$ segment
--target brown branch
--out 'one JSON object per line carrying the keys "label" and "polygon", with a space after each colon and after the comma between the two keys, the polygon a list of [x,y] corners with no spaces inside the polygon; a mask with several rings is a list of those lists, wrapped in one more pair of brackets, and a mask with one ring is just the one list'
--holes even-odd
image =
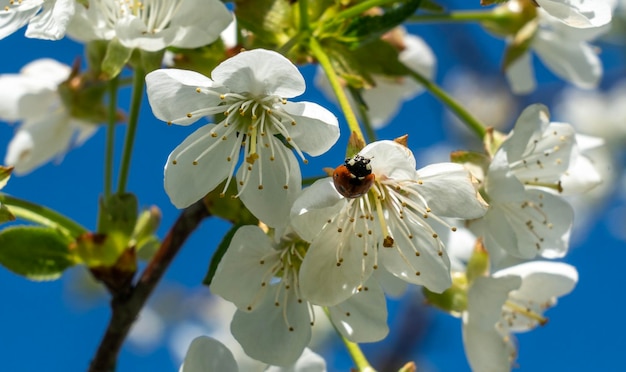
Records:
{"label": "brown branch", "polygon": [[170,264],[186,240],[204,218],[210,215],[202,199],[184,210],[171,228],[155,255],[149,263],[135,286],[126,292],[119,292],[113,296],[111,301],[112,315],[106,331],[89,368],[89,372],[107,372],[114,371],[117,357],[133,323],[152,292]]}

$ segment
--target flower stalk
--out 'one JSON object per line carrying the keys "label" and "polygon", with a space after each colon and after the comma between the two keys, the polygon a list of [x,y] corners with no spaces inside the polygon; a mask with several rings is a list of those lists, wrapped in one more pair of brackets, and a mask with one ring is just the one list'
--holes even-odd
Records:
{"label": "flower stalk", "polygon": [[120,171],[118,181],[118,187],[117,192],[121,194],[125,192],[133,149],[135,136],[137,127],[141,104],[143,94],[143,90],[145,75],[145,70],[140,66],[135,67],[133,82],[133,91],[131,99],[130,113],[129,118],[127,131],[124,146]]}
{"label": "flower stalk", "polygon": [[310,38],[310,47],[311,51],[320,64],[320,65],[326,74],[333,90],[336,95],[350,130],[361,140],[365,143],[365,138],[362,132],[355,114],[350,104],[343,88],[328,56],[324,51],[322,47],[315,38]]}

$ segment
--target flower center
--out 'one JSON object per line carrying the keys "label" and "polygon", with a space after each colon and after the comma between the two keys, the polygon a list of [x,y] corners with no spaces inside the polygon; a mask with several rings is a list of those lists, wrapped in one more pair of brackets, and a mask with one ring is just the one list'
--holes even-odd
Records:
{"label": "flower center", "polygon": [[279,166],[283,167],[285,178],[283,188],[288,189],[290,170],[290,162],[283,150],[276,147],[282,145],[273,137],[276,136],[296,151],[304,163],[308,163],[301,150],[291,137],[289,133],[289,128],[297,125],[296,120],[281,107],[287,103],[286,99],[273,95],[259,97],[246,93],[220,93],[212,89],[197,87],[196,92],[200,94],[219,96],[221,101],[219,105],[201,109],[188,113],[188,117],[222,114],[226,117],[205,135],[199,138],[178,154],[173,163],[188,149],[210,137],[216,139],[192,161],[195,166],[217,146],[227,143],[231,146],[231,150],[225,160],[230,168],[229,176],[221,194],[223,197],[231,181],[239,161],[240,154],[242,147],[244,154],[242,164],[243,170],[239,183],[239,193],[233,197],[238,197],[248,186],[255,166],[259,166],[259,171],[255,172],[257,177],[257,189],[263,189],[263,183],[262,162],[256,162],[262,158],[267,158],[271,162],[277,162]]}
{"label": "flower center", "polygon": [[[266,267],[266,270],[261,279],[260,285],[260,289],[256,296],[247,307],[247,311],[253,311],[256,305],[263,296],[271,295],[273,290],[274,302],[275,307],[282,307],[282,314],[285,325],[289,331],[295,331],[294,326],[289,320],[287,308],[290,296],[295,296],[300,305],[303,301],[300,293],[298,273],[309,244],[297,240],[295,241],[286,241],[281,243],[282,248],[265,256],[259,261],[259,265]],[[311,305],[307,303],[309,309],[309,313],[313,315],[313,310]],[[267,294],[264,289],[269,286],[271,292]]]}
{"label": "flower center", "polygon": [[148,33],[154,34],[161,31],[169,26],[172,18],[178,10],[182,2],[174,0],[93,0],[92,4],[98,7],[104,17],[107,24],[110,28],[114,28],[119,20],[132,15],[142,20]]}

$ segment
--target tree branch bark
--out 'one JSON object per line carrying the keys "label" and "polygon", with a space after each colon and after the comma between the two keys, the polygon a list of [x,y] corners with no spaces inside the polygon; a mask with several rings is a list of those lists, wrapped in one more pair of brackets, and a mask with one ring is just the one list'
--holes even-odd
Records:
{"label": "tree branch bark", "polygon": [[132,325],[155,287],[186,240],[204,218],[211,216],[202,199],[184,210],[171,228],[155,255],[149,263],[134,287],[127,291],[114,295],[111,301],[112,315],[104,336],[89,367],[89,372],[114,372],[119,352],[129,332]]}

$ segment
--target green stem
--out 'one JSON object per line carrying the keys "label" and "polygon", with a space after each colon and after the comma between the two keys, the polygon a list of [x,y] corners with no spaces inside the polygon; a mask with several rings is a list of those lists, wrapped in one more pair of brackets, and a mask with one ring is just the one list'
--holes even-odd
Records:
{"label": "green stem", "polygon": [[113,158],[115,126],[116,120],[117,100],[118,78],[116,77],[109,82],[109,97],[108,116],[105,151],[104,188],[104,195],[106,199],[111,195],[113,171]]}
{"label": "green stem", "polygon": [[350,341],[343,336],[340,336],[347,350],[356,366],[358,371],[363,372],[374,372],[375,370],[370,364],[366,357],[360,348],[358,344]]}
{"label": "green stem", "polygon": [[310,25],[309,24],[308,3],[308,0],[298,0],[300,15],[300,21],[299,30],[301,31],[305,31],[309,30]]}
{"label": "green stem", "polygon": [[35,223],[54,228],[59,229],[65,234],[72,237],[76,237],[87,232],[88,230],[76,222],[61,214],[51,209],[8,195],[0,193],[0,202],[8,207],[9,211],[18,218],[26,220]]}
{"label": "green stem", "polygon": [[419,73],[409,69],[409,73],[414,79],[420,83],[434,96],[442,102],[462,121],[481,139],[486,135],[486,130],[482,123],[475,118],[463,107],[444,91],[443,89],[433,82],[429,80]]}
{"label": "green stem", "polygon": [[345,345],[347,350],[351,357],[358,371],[363,372],[375,372],[375,369],[371,367],[369,362],[357,343],[355,343],[345,338],[334,325],[332,322],[329,311],[327,307],[323,307],[323,310],[328,319],[331,321],[335,330],[342,340]]}
{"label": "green stem", "polygon": [[476,22],[500,20],[502,16],[491,11],[458,11],[458,12],[438,14],[420,14],[411,16],[406,20],[409,22],[471,22],[477,21]]}
{"label": "green stem", "polygon": [[133,149],[135,136],[143,93],[145,74],[143,68],[139,66],[135,68],[133,80],[133,90],[131,100],[131,105],[127,131],[125,139],[122,159],[120,171],[118,179],[118,188],[117,192],[121,194],[125,192]]}
{"label": "green stem", "polygon": [[333,90],[336,95],[349,127],[352,132],[360,139],[364,142],[366,142],[357,119],[350,104],[343,88],[329,58],[322,48],[318,41],[313,36],[310,40],[310,49],[313,54],[326,74]]}
{"label": "green stem", "polygon": [[352,87],[348,87],[354,102],[357,102],[356,106],[363,123],[364,128],[369,142],[373,142],[376,141],[376,134],[374,130],[372,125],[367,107],[363,101],[357,89]]}
{"label": "green stem", "polygon": [[287,55],[287,54],[293,47],[299,43],[306,34],[301,32],[299,32],[276,50],[279,53],[283,55]]}

